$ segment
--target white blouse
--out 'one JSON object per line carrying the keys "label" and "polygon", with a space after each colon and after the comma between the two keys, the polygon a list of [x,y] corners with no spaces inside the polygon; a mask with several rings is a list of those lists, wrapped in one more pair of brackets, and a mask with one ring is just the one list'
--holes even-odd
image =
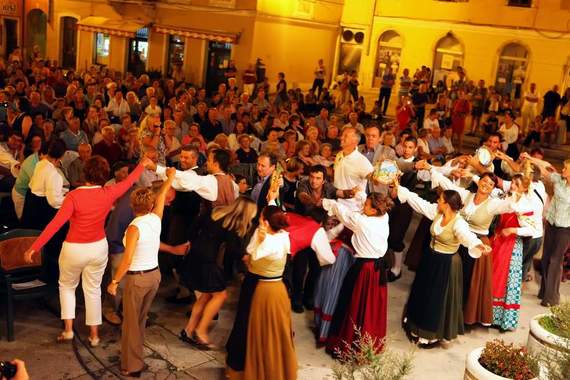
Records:
{"label": "white blouse", "polygon": [[[154,212],[134,218],[130,225],[136,226],[139,232],[139,238],[136,244],[135,250],[129,270],[134,271],[139,271],[152,269],[158,267],[158,254],[160,245],[161,219],[158,215],[154,214]],[[123,244],[126,244],[126,233],[123,239]]]}
{"label": "white blouse", "polygon": [[[408,203],[413,210],[423,215],[432,221],[439,212],[437,204],[428,202],[406,188],[398,185],[398,197],[401,203]],[[468,248],[469,255],[475,258],[481,257],[482,252],[476,246],[483,244],[479,238],[474,233],[470,231],[469,226],[465,220],[459,215],[457,215],[456,220],[453,226],[453,231],[460,243],[462,245]],[[440,234],[444,228],[441,224],[444,218],[440,218],[440,221],[434,225],[434,231],[436,235]]]}
{"label": "white blouse", "polygon": [[64,187],[64,180],[62,176],[55,166],[51,162],[46,159],[39,162],[34,169],[34,171],[29,184],[30,190],[34,195],[41,197],[46,197],[47,202],[52,208],[59,209],[63,203],[64,197],[67,191]]}
{"label": "white blouse", "polygon": [[373,217],[367,216],[358,211],[354,211],[334,200],[327,199],[323,199],[322,203],[324,209],[328,211],[330,215],[336,216],[342,224],[353,231],[353,235],[351,241],[356,252],[355,257],[364,258],[379,258],[384,256],[387,250],[387,241],[389,233],[388,215],[378,216]]}
{"label": "white blouse", "polygon": [[518,140],[519,130],[518,125],[514,124],[509,128],[506,127],[506,124],[502,124],[498,132],[501,133],[504,139],[506,144],[512,144],[516,142]]}
{"label": "white blouse", "polygon": [[289,233],[283,230],[273,234],[266,233],[264,240],[260,243],[258,237],[258,229],[256,229],[247,247],[247,253],[251,255],[252,260],[258,260],[263,258],[267,258],[273,260],[278,260],[290,253],[290,246]]}

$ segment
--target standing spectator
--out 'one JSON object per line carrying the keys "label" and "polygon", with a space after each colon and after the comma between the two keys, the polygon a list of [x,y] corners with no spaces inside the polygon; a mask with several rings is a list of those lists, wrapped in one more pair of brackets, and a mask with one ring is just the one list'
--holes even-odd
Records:
{"label": "standing spectator", "polygon": [[539,96],[537,88],[535,83],[531,83],[528,91],[524,92],[523,104],[521,112],[522,120],[522,135],[526,137],[529,125],[529,123],[535,122],[535,118],[538,113],[538,108]]}
{"label": "standing spectator", "polygon": [[556,113],[561,101],[561,97],[559,93],[558,94],[559,89],[558,85],[554,85],[552,89],[546,92],[543,98],[544,102],[542,115],[544,119],[548,118],[550,116],[556,116]]}
{"label": "standing spectator", "polygon": [[238,70],[233,59],[230,59],[228,66],[225,70],[224,75],[224,76],[229,84],[229,78],[236,78]]}
{"label": "standing spectator", "polygon": [[463,146],[464,131],[465,127],[465,122],[466,118],[469,113],[470,106],[468,101],[465,96],[465,92],[462,90],[458,90],[458,98],[453,106],[452,115],[451,114],[452,122],[453,136],[457,139],[458,143],[458,150],[461,151]]}
{"label": "standing spectator", "polygon": [[278,108],[282,103],[286,103],[288,101],[287,84],[286,80],[285,79],[285,75],[283,72],[279,72],[278,75],[278,81],[276,89],[276,93],[275,104]]}
{"label": "standing spectator", "polygon": [[473,135],[479,130],[481,118],[483,114],[487,96],[487,89],[485,86],[485,80],[479,80],[478,86],[473,91],[471,101],[471,117],[472,115],[471,123],[470,134]]}
{"label": "standing spectator", "polygon": [[414,107],[417,120],[417,125],[422,127],[425,114],[425,107],[427,103],[428,99],[427,88],[427,83],[421,83],[419,87],[419,91],[415,92],[412,96],[412,103]]}
{"label": "standing spectator", "polygon": [[348,81],[348,90],[352,97],[354,102],[356,102],[357,101],[359,97],[358,92],[358,88],[359,84],[357,72],[354,69],[351,73],[350,79]]}
{"label": "standing spectator", "polygon": [[318,64],[314,72],[315,77],[313,83],[312,88],[311,88],[313,91],[318,90],[317,93],[317,99],[320,99],[321,94],[324,86],[326,74],[326,70],[325,68],[323,59],[322,58],[318,60]]}
{"label": "standing spectator", "polygon": [[252,96],[255,90],[256,76],[255,70],[252,64],[249,64],[247,69],[244,72],[242,76],[243,86],[243,92],[250,96]]}
{"label": "standing spectator", "polygon": [[566,145],[570,144],[570,87],[568,87],[565,92],[564,96],[561,98],[561,102],[560,119],[565,122],[566,132],[566,139],[565,143]]}
{"label": "standing spectator", "polygon": [[515,161],[518,160],[520,153],[517,144],[518,139],[519,135],[519,129],[518,125],[514,122],[514,118],[511,112],[506,112],[504,122],[499,129],[499,133],[502,135],[504,140],[507,145],[506,154],[514,159]]}
{"label": "standing spectator", "polygon": [[258,85],[264,82],[266,75],[266,66],[262,58],[257,58],[255,66],[255,70],[257,82],[256,82]]}
{"label": "standing spectator", "polygon": [[406,68],[403,70],[403,74],[400,78],[400,81],[398,93],[398,99],[401,99],[403,95],[404,96],[408,96],[410,91],[413,79],[409,76],[409,70],[410,69]]}
{"label": "standing spectator", "polygon": [[[392,72],[391,67],[386,67],[384,74],[382,78],[380,91],[379,96],[379,107],[382,111],[382,115],[385,116],[387,111],[391,95],[392,89],[394,85],[395,81],[395,76]],[[401,84],[403,79],[400,79]]]}

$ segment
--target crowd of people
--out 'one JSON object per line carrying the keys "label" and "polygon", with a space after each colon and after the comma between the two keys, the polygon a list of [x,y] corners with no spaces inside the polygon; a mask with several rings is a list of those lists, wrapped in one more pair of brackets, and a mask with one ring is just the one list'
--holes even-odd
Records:
{"label": "crowd of people", "polygon": [[[423,67],[411,78],[407,68],[400,79],[395,120],[385,116],[396,77],[388,69],[384,75],[379,99],[371,113],[366,110],[355,73],[342,75],[330,86],[324,86],[327,75],[322,59],[316,67],[314,85],[307,93],[287,87],[285,73],[279,73],[275,92],[271,88],[261,59],[244,72],[242,89],[236,85],[237,69],[231,64],[224,81],[213,94],[174,78],[126,77],[96,66],[82,73],[51,67],[39,59],[26,68],[16,59],[0,67],[0,192],[11,193],[10,213],[3,212],[6,225],[43,231],[25,254],[30,263],[41,252],[52,268],[50,281],[58,281],[63,327],[58,342],[73,340],[77,285],[82,281],[90,345],[97,346],[103,317],[111,324],[122,324],[121,371],[124,376],[139,376],[144,367],[143,343],[146,318],[164,275],[174,279],[178,291],[166,300],[178,304],[192,304],[187,323],[181,323],[180,340],[202,350],[218,350],[208,332],[226,300],[228,283],[238,278],[242,285],[233,327],[225,347],[229,378],[296,379],[297,364],[290,313],[314,312],[316,342],[334,356],[353,347],[360,333],[372,335],[380,350],[387,331],[388,284],[401,278],[404,263],[416,273],[402,321],[409,338],[424,347],[455,339],[469,325],[493,326],[508,331],[518,327],[522,285],[533,277],[532,261],[542,246],[540,299],[543,307],[560,303],[559,289],[570,240],[570,159],[564,162],[560,173],[546,160],[539,146],[551,127],[568,127],[569,96],[545,94],[542,115],[538,116],[538,94],[533,83],[520,105],[514,105],[480,81],[475,87],[461,69],[447,81],[430,86],[430,69]],[[470,132],[483,134],[481,146],[473,155],[462,151],[465,120],[471,114]],[[415,212],[422,216],[409,248],[403,242]],[[400,175],[385,178],[382,165],[395,165]],[[523,116],[522,128],[515,123],[519,107]]]}

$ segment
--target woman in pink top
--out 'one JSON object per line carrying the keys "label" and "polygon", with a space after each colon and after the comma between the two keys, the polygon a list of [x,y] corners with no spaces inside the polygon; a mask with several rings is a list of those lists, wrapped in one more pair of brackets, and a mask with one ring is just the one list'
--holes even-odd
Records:
{"label": "woman in pink top", "polygon": [[108,162],[100,156],[93,156],[85,162],[83,171],[87,185],[78,188],[67,194],[59,211],[26,253],[26,258],[30,263],[33,257],[69,219],[70,225],[69,230],[61,250],[59,260],[59,286],[61,309],[61,317],[64,321],[65,329],[58,338],[59,342],[73,340],[73,321],[75,317],[75,291],[81,277],[85,301],[86,315],[86,325],[90,326],[90,335],[89,340],[92,347],[99,344],[98,327],[102,322],[101,307],[101,283],[108,257],[108,246],[104,229],[105,219],[116,199],[122,195],[137,181],[144,169],[151,161],[145,158],[125,180],[115,185],[103,187],[109,176],[110,170]]}

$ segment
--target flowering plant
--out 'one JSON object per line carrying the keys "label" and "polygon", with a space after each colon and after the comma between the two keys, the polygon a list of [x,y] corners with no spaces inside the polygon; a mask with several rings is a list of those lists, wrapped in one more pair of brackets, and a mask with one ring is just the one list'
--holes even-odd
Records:
{"label": "flowering plant", "polygon": [[539,369],[537,359],[528,353],[525,347],[508,344],[501,340],[497,339],[486,343],[478,362],[486,369],[496,375],[510,379],[519,380],[529,380],[538,376]]}

